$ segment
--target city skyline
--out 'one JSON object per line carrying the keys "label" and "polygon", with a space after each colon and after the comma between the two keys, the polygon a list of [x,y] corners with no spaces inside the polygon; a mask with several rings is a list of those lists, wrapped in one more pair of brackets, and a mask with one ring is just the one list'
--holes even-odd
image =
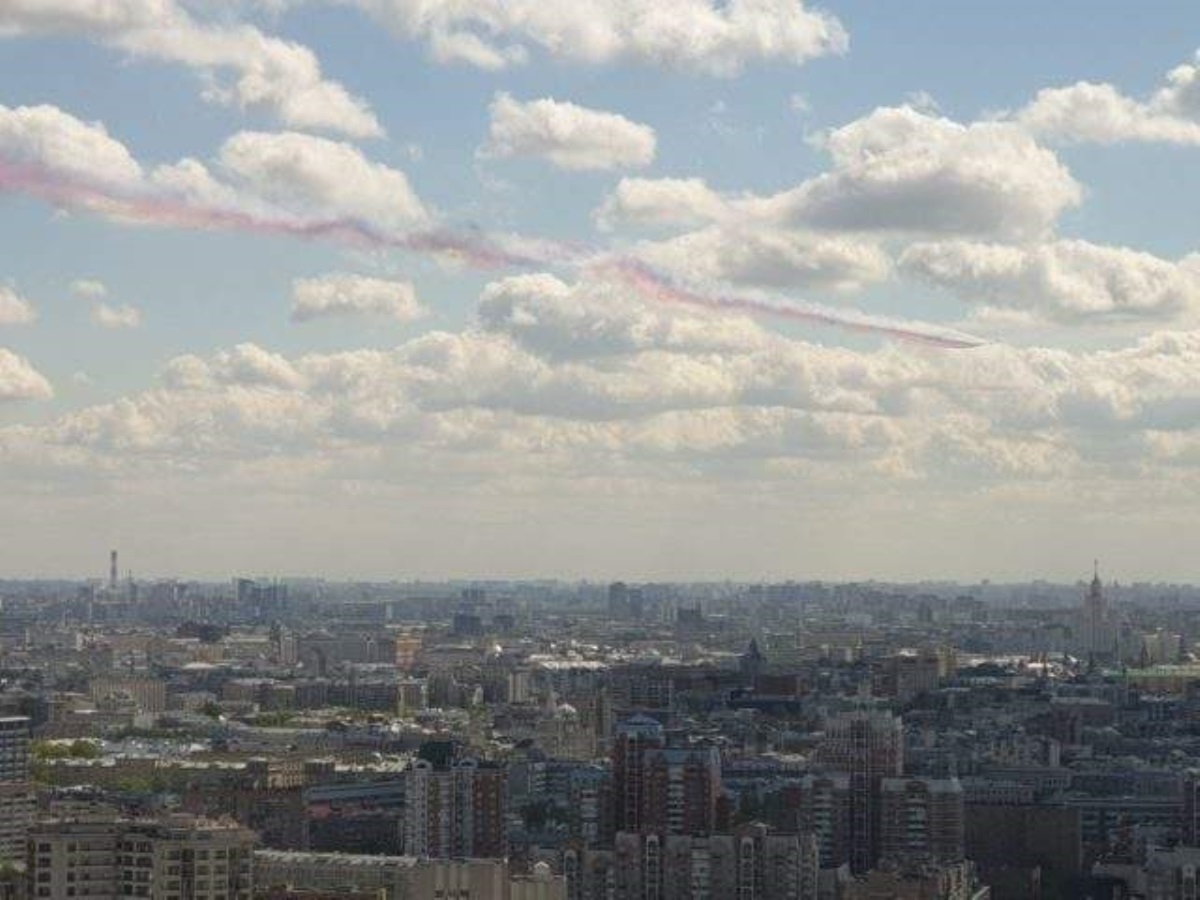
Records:
{"label": "city skyline", "polygon": [[655,1],[421,4],[409,1],[0,0],[0,365],[0,577],[100,577],[111,546],[141,575],[222,578],[237,572],[361,579],[584,578],[595,580],[1084,581],[1098,556],[1108,579],[1200,583],[1189,548],[1200,484],[1200,258],[1193,213],[1200,194],[1200,13],[1191,2],[1160,2],[1149,16],[1130,3],[978,4],[681,0],[668,11]]}

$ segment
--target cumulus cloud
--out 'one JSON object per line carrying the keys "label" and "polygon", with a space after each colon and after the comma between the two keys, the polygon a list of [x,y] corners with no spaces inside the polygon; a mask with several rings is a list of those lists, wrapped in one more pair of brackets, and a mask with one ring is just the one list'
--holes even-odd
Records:
{"label": "cumulus cloud", "polygon": [[1041,318],[1069,322],[1088,320],[1167,320],[1200,308],[1200,256],[1190,256],[1176,262],[1126,248],[1098,245],[1078,240],[1061,240],[1039,245],[1019,246],[957,241],[913,244],[904,251],[899,262],[903,271],[952,291],[969,302],[1032,313]]}
{"label": "cumulus cloud", "polygon": [[972,497],[992,490],[1032,492],[1049,481],[1110,486],[1143,467],[1154,477],[1137,479],[1138,491],[1177,477],[1176,492],[1195,484],[1200,412],[1200,331],[1161,332],[1114,350],[1072,350],[991,345],[963,354],[919,352],[890,345],[870,350],[826,346],[769,332],[745,317],[648,305],[611,284],[563,281],[545,273],[500,279],[483,291],[477,319],[460,331],[433,331],[391,348],[288,354],[250,343],[170,361],[157,387],[71,412],[37,425],[0,427],[0,479],[60,483],[63,471],[125,483],[170,483],[185,471],[188,486],[206,492],[242,473],[259,491],[268,472],[287,472],[288,491],[310,492],[347,484],[370,495],[418,483],[443,497],[448,485],[471,484],[473,496],[518,488],[524,497],[555,496],[564,489],[598,499],[629,479],[671,509],[670,492],[689,487],[744,494],[754,484],[766,503],[779,492],[822,485],[835,504],[896,491],[899,483],[937,496]]}
{"label": "cumulus cloud", "polygon": [[831,132],[823,142],[833,164],[832,170],[766,201],[772,213],[789,222],[826,229],[1029,238],[1049,232],[1061,212],[1082,202],[1083,190],[1053,152],[1036,144],[1024,130],[1009,123],[977,122],[965,125],[908,107],[883,108]]}
{"label": "cumulus cloud", "polygon": [[676,0],[669,4],[648,0],[508,0],[502,3],[479,0],[451,3],[428,3],[417,0],[354,0],[355,4],[404,37],[427,41],[436,60],[447,62],[462,62],[492,71],[525,62],[533,49],[570,63],[597,64],[627,61],[648,65],[697,70],[717,75],[733,75],[752,62],[773,61],[800,64],[817,57],[844,52],[849,40],[839,20],[827,13],[806,7],[802,0]]}
{"label": "cumulus cloud", "polygon": [[38,168],[66,180],[80,180],[124,189],[137,185],[143,177],[143,170],[124,145],[109,136],[103,124],[84,122],[54,106],[45,105],[10,108],[0,105],[0,159],[12,166]]}
{"label": "cumulus cloud", "polygon": [[664,241],[642,243],[635,248],[634,254],[655,266],[690,280],[727,282],[797,290],[814,288],[853,291],[886,278],[890,271],[890,260],[877,244],[857,238],[751,225],[711,226]]}
{"label": "cumulus cloud", "polygon": [[562,168],[572,170],[602,170],[644,166],[653,161],[656,147],[655,132],[648,126],[633,122],[618,114],[590,109],[571,103],[545,99],[521,102],[502,92],[491,102],[488,140],[479,151],[485,157],[527,157],[544,159]]}
{"label": "cumulus cloud", "polygon": [[4,348],[0,348],[0,401],[34,400],[47,399],[53,395],[53,391],[48,380],[32,366],[28,360]]}
{"label": "cumulus cloud", "polygon": [[424,315],[425,310],[418,301],[411,282],[382,279],[346,273],[332,273],[314,278],[296,279],[293,283],[292,320],[302,322],[328,317],[380,316],[403,322],[412,321]]}
{"label": "cumulus cloud", "polygon": [[1046,139],[1066,143],[1090,143],[1149,142],[1200,146],[1200,61],[1180,65],[1168,73],[1165,83],[1147,99],[1141,100],[1127,96],[1112,84],[1081,81],[1069,86],[1041,90],[1030,104],[1017,112],[1013,119],[1035,134]]}
{"label": "cumulus cloud", "polygon": [[127,329],[134,329],[140,326],[142,319],[140,310],[133,306],[126,304],[116,305],[98,301],[92,304],[89,314],[90,321],[95,325],[108,330]]}
{"label": "cumulus cloud", "polygon": [[18,325],[32,323],[36,318],[36,311],[32,303],[20,294],[11,286],[0,283],[0,326],[7,325]]}
{"label": "cumulus cloud", "polygon": [[204,98],[244,109],[263,109],[290,127],[335,131],[359,138],[381,136],[384,131],[366,103],[323,75],[320,64],[310,48],[269,36],[249,24],[201,23],[174,0],[11,0],[0,6],[0,36],[43,35],[72,35],[94,40],[137,58],[180,64],[199,72],[205,85]]}
{"label": "cumulus cloud", "polygon": [[364,228],[387,231],[426,223],[429,215],[402,172],[371,160],[352,144],[296,132],[239,132],[225,141],[210,164],[189,158],[148,170],[99,123],[86,123],[52,106],[0,108],[0,188],[34,193],[63,208],[88,210],[119,220],[158,224],[289,232],[304,235],[337,228],[352,238]]}
{"label": "cumulus cloud", "polygon": [[459,460],[469,467],[479,452],[505,472],[577,471],[674,459],[770,467],[761,476],[787,460],[823,461],[846,478],[862,477],[875,469],[927,480],[1017,481],[1069,476],[1090,467],[1135,464],[1150,447],[1191,440],[1200,408],[1200,331],[1163,332],[1115,350],[1073,351],[993,345],[962,355],[827,347],[766,332],[747,319],[688,314],[670,317],[599,287],[537,275],[501,280],[484,291],[477,324],[463,331],[426,333],[395,348],[288,356],[248,343],[206,357],[182,356],[169,363],[159,388],[68,414],[45,426],[0,429],[0,457],[43,445],[48,466],[66,449],[111,467],[161,461],[170,466],[230,464],[266,453],[343,467],[363,453],[413,454],[415,459]]}
{"label": "cumulus cloud", "polygon": [[425,220],[427,213],[411,188],[404,173],[368,159],[351,144],[298,133],[274,133],[242,132],[230,138],[222,145],[217,158],[218,165],[231,184],[258,200],[300,216],[321,218],[354,217],[388,228],[397,228]]}
{"label": "cumulus cloud", "polygon": [[70,285],[70,290],[73,295],[79,298],[89,300],[99,300],[108,296],[108,289],[104,283],[95,279],[82,278],[73,280]]}
{"label": "cumulus cloud", "polygon": [[660,179],[622,178],[612,193],[607,196],[594,214],[597,224],[607,229],[623,225],[644,225],[664,227],[689,227],[719,221],[730,216],[730,203],[700,178],[664,178]]}
{"label": "cumulus cloud", "polygon": [[479,305],[478,318],[484,330],[509,336],[539,355],[555,359],[626,354],[653,349],[696,352],[737,352],[763,343],[765,333],[749,319],[701,316],[660,309],[642,302],[612,284],[594,280],[569,284],[547,272],[509,277],[486,285]]}
{"label": "cumulus cloud", "polygon": [[896,235],[941,235],[982,238],[1031,239],[1050,233],[1061,213],[1083,201],[1083,189],[1052,151],[1037,144],[1027,131],[1014,123],[985,121],[963,124],[911,106],[880,108],[821,137],[820,143],[832,162],[831,170],[774,195],[722,194],[700,179],[623,179],[593,214],[599,226],[607,228],[618,226],[694,227],[698,224],[769,226],[812,231],[874,233],[884,237]]}

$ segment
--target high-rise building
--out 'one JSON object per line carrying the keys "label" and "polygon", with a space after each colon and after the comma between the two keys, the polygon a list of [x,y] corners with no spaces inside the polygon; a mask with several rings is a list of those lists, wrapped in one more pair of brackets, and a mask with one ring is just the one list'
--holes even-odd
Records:
{"label": "high-rise building", "polygon": [[504,857],[507,853],[505,818],[506,779],[504,769],[498,765],[467,759],[437,763],[428,759],[415,761],[405,775],[404,849],[407,854],[435,858]]}
{"label": "high-rise building", "polygon": [[807,774],[789,789],[789,799],[796,812],[795,830],[813,834],[817,839],[822,868],[834,868],[849,863],[851,854],[851,801],[850,776],[843,773]]}
{"label": "high-rise building", "polygon": [[1105,661],[1110,662],[1119,658],[1119,630],[1104,595],[1097,564],[1093,578],[1085,595],[1079,615],[1079,636],[1076,649],[1081,656],[1093,662]]}
{"label": "high-rise building", "polygon": [[643,785],[640,791],[643,807],[640,817],[641,828],[646,832],[667,835],[703,835],[717,831],[717,805],[721,790],[720,758],[715,748],[666,748],[647,750],[642,766]]}
{"label": "high-rise building", "polygon": [[30,721],[26,716],[0,717],[0,782],[25,782],[28,778],[30,731]]}
{"label": "high-rise building", "polygon": [[13,863],[24,860],[27,832],[32,820],[35,801],[31,786],[25,782],[0,782],[0,864]]}
{"label": "high-rise building", "polygon": [[33,790],[28,781],[29,769],[30,720],[24,717],[0,717],[0,863],[13,862],[24,858],[26,831],[32,819],[34,801]]}
{"label": "high-rise building", "polygon": [[884,778],[897,778],[903,774],[903,730],[901,720],[889,712],[873,710],[851,712],[836,716],[827,722],[823,739],[818,749],[818,760],[829,770],[848,774],[850,781],[850,861],[853,872],[866,872],[880,856],[880,791]]}
{"label": "high-rise building", "polygon": [[646,768],[648,751],[662,749],[665,745],[664,731],[660,723],[652,718],[638,715],[618,723],[612,747],[612,759],[614,822],[616,830],[634,833],[641,833],[647,824],[643,821],[648,783]]}
{"label": "high-rise building", "polygon": [[964,859],[964,799],[962,787],[956,778],[912,778],[883,778],[880,796],[881,858],[898,863],[954,863]]}
{"label": "high-rise building", "polygon": [[26,863],[32,898],[59,898],[78,897],[162,900],[250,900],[253,893],[252,853],[256,835],[242,826],[181,816],[146,820],[130,820],[109,818],[52,820],[39,823],[29,829]]}

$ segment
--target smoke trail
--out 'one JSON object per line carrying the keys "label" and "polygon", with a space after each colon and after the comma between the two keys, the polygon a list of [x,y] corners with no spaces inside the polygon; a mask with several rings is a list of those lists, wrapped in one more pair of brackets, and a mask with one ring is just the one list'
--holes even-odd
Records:
{"label": "smoke trail", "polygon": [[68,179],[36,167],[15,165],[0,159],[0,191],[30,194],[58,207],[83,209],[119,220],[199,230],[232,230],[309,239],[327,239],[361,247],[398,249],[458,262],[480,269],[550,267],[582,268],[614,276],[647,299],[721,311],[731,311],[846,328],[947,349],[966,349],[982,345],[984,340],[930,323],[912,322],[816,305],[703,292],[686,286],[631,257],[608,255],[577,245],[550,240],[504,237],[475,230],[455,231],[440,229],[388,232],[362,220],[348,217],[305,220],[191,202],[175,197]]}
{"label": "smoke trail", "polygon": [[614,258],[598,264],[599,270],[610,272],[645,296],[667,302],[723,311],[739,311],[754,315],[766,315],[778,318],[841,327],[856,331],[881,334],[898,339],[948,349],[969,349],[985,344],[982,339],[951,329],[926,323],[918,323],[854,311],[840,310],[814,304],[799,304],[755,297],[702,293],[682,285],[639,261],[626,258]]}

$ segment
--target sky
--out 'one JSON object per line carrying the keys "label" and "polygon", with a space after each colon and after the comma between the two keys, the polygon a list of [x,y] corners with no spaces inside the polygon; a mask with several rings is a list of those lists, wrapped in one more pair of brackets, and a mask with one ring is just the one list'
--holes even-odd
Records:
{"label": "sky", "polygon": [[1200,508],[1200,14],[1194,0],[975,3],[755,0],[0,0],[0,577],[103,575],[112,546],[137,576],[319,575],[333,578],[854,579],[1066,579],[1087,576],[1094,557],[1119,580],[1200,581],[1193,545]]}

